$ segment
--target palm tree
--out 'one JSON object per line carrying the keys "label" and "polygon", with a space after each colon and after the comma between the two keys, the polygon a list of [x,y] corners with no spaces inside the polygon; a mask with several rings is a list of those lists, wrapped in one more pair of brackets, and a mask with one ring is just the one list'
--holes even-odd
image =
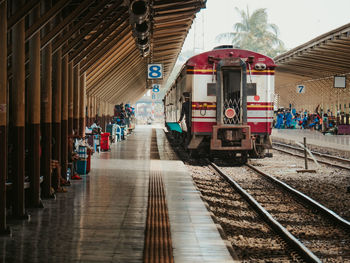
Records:
{"label": "palm tree", "polygon": [[241,21],[234,25],[234,32],[222,33],[215,38],[219,41],[225,40],[229,41],[235,46],[244,49],[246,49],[261,53],[271,57],[275,56],[286,51],[284,44],[278,37],[279,31],[278,26],[274,24],[268,23],[268,16],[265,8],[261,8],[256,10],[250,15],[249,9],[247,6],[247,11],[241,10],[235,6],[235,10],[240,14]]}

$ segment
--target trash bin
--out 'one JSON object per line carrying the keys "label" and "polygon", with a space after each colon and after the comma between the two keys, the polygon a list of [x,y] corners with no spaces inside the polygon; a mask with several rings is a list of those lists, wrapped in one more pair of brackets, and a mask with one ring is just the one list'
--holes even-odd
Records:
{"label": "trash bin", "polygon": [[109,137],[110,133],[101,133],[101,142],[100,144],[101,150],[106,151],[110,150],[109,149]]}
{"label": "trash bin", "polygon": [[86,174],[87,164],[87,160],[88,156],[87,151],[87,147],[85,146],[79,146],[78,151],[79,159],[77,161],[77,172],[79,175],[83,175]]}
{"label": "trash bin", "polygon": [[87,164],[87,160],[85,159],[79,159],[81,160],[77,160],[77,173],[80,175],[85,175],[86,173]]}

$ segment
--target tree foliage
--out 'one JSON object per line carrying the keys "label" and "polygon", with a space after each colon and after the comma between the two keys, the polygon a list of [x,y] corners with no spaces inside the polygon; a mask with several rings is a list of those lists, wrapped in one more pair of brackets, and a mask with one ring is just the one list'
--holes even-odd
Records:
{"label": "tree foliage", "polygon": [[286,51],[284,44],[279,38],[279,30],[277,24],[268,23],[268,16],[265,8],[261,8],[256,10],[251,14],[250,14],[248,6],[246,11],[238,9],[240,8],[235,7],[235,10],[240,14],[241,21],[236,23],[233,28],[234,32],[223,33],[217,36],[216,39],[221,42],[224,41],[222,40],[231,42],[233,46],[244,49],[246,49],[260,53],[268,56],[273,57]]}

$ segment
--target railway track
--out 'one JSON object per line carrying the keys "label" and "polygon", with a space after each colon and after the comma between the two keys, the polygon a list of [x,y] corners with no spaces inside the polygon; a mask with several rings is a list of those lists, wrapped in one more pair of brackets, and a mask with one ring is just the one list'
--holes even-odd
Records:
{"label": "railway track", "polygon": [[244,262],[268,262],[272,263],[279,262],[307,262],[299,254],[296,250],[291,247],[272,229],[267,225],[259,214],[254,211],[243,197],[231,187],[227,181],[217,173],[214,173],[212,169],[208,165],[203,163],[202,165],[187,165],[190,170],[194,181],[203,198],[209,206],[210,211],[214,214],[216,222],[220,224],[224,231],[226,239],[230,242],[233,248],[232,256],[236,260]]}
{"label": "railway track", "polygon": [[[306,196],[278,181],[261,175],[261,171],[254,167],[248,169],[255,168],[253,173],[251,169],[248,176],[237,175],[232,168],[220,167],[213,164],[211,166],[231,184],[235,189],[243,194],[244,192],[248,193],[246,199],[258,212],[268,223],[293,249],[297,250],[301,257],[308,262],[350,262],[350,249],[348,244],[350,244],[350,226],[349,222],[343,219],[331,211]],[[275,187],[277,182],[280,187]]]}
{"label": "railway track", "polygon": [[[317,162],[328,165],[338,168],[348,170],[350,170],[350,160],[345,158],[340,157],[322,153],[311,151],[313,155],[318,157]],[[294,146],[277,142],[273,142],[273,149],[287,154],[302,158],[304,158],[304,153],[303,155],[304,150],[299,147]],[[312,160],[312,158],[308,157],[309,160]]]}

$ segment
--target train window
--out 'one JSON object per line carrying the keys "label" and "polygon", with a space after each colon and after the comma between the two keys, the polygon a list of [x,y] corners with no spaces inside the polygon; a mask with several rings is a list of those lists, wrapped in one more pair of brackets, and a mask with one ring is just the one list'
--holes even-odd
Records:
{"label": "train window", "polygon": [[255,96],[256,94],[256,83],[247,83],[247,96]]}
{"label": "train window", "polygon": [[207,86],[207,96],[216,96],[216,83],[208,83]]}

